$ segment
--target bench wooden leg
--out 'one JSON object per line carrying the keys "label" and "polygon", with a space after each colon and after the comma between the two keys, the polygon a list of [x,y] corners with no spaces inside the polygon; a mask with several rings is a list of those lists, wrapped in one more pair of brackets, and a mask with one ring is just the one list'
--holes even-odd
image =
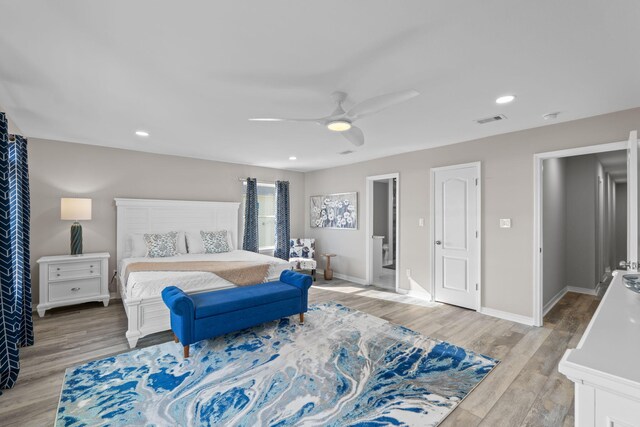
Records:
{"label": "bench wooden leg", "polygon": [[189,345],[185,345],[183,348],[183,352],[184,358],[188,358],[189,356],[189,347],[190,347]]}
{"label": "bench wooden leg", "polygon": [[174,342],[177,343],[179,342],[179,340],[177,336],[177,335],[174,334]]}
{"label": "bench wooden leg", "polygon": [[304,322],[304,313],[300,313],[299,315],[300,323],[303,324]]}

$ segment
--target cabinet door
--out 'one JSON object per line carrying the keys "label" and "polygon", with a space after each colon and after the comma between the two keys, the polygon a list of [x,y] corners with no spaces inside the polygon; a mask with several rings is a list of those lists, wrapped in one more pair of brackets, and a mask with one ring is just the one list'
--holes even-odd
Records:
{"label": "cabinet door", "polygon": [[627,399],[615,394],[596,389],[595,410],[595,426],[618,427],[640,427],[640,402]]}

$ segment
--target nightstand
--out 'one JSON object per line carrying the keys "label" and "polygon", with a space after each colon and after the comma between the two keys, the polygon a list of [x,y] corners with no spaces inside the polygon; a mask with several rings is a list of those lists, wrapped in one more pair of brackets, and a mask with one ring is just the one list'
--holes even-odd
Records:
{"label": "nightstand", "polygon": [[40,274],[40,302],[37,307],[39,316],[44,317],[46,310],[51,308],[76,304],[93,301],[102,301],[105,307],[108,305],[110,296],[108,289],[108,265],[109,253],[95,253],[90,254],[41,257],[38,261]]}

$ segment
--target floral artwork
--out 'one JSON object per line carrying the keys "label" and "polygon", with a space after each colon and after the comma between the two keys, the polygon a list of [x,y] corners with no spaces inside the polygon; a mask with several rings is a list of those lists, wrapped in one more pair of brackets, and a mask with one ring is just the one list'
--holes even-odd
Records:
{"label": "floral artwork", "polygon": [[357,192],[345,193],[316,196],[311,196],[310,217],[310,226],[314,228],[358,229],[357,221],[358,217],[357,204]]}

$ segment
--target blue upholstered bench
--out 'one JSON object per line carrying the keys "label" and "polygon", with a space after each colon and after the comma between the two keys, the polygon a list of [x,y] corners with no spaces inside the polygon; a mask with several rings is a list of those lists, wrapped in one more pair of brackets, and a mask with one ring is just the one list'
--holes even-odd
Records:
{"label": "blue upholstered bench", "polygon": [[282,272],[280,280],[253,285],[189,295],[173,285],[162,290],[162,299],[170,310],[171,327],[174,333],[176,343],[180,341],[184,348],[184,357],[189,357],[189,345],[196,342],[296,314],[300,314],[300,322],[304,323],[304,314],[308,308],[308,290],[313,282],[310,276],[287,270]]}

